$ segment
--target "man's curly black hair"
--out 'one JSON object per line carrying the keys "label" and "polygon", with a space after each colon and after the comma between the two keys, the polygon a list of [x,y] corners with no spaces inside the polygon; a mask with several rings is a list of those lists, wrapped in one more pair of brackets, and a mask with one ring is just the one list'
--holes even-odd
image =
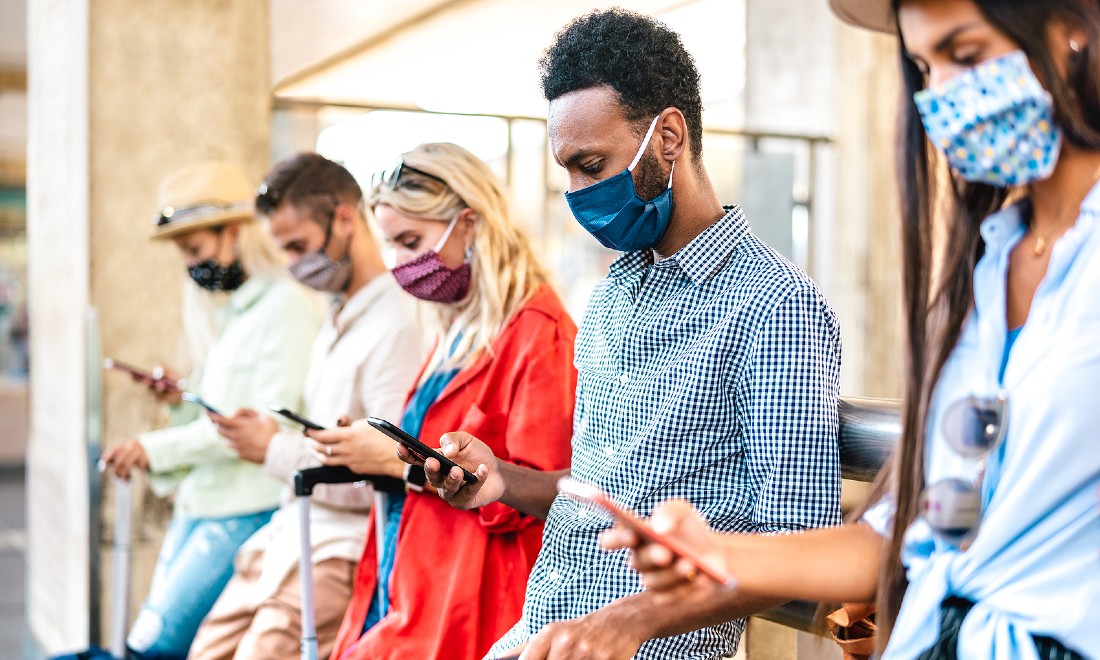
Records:
{"label": "man's curly black hair", "polygon": [[699,74],[693,58],[684,47],[677,33],[655,19],[619,8],[593,12],[575,19],[562,29],[539,61],[543,94],[549,102],[575,90],[607,85],[617,92],[628,120],[647,123],[667,107],[675,107],[685,115],[694,160],[699,163],[702,153],[702,106]]}

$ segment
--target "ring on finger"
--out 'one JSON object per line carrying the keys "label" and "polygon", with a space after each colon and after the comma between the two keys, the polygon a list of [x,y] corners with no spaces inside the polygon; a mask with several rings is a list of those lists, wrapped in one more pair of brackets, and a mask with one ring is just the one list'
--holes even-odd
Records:
{"label": "ring on finger", "polygon": [[691,568],[685,577],[689,582],[693,582],[697,580],[698,576],[698,572],[695,568]]}
{"label": "ring on finger", "polygon": [[332,457],[333,451],[332,445],[326,445],[325,452],[328,457]]}

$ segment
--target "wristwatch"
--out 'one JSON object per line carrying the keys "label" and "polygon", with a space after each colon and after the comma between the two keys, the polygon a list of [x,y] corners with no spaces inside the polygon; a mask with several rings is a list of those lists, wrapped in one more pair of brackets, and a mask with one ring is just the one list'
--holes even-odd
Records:
{"label": "wristwatch", "polygon": [[423,467],[419,465],[406,464],[404,472],[404,479],[406,487],[406,491],[422,492],[427,482],[426,474]]}

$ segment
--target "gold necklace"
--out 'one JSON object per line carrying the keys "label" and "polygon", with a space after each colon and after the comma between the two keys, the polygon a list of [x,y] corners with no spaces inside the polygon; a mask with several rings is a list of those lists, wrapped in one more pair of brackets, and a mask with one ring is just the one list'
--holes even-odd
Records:
{"label": "gold necklace", "polygon": [[[1035,243],[1032,249],[1032,255],[1037,258],[1042,257],[1045,253],[1050,238],[1059,232],[1059,228],[1063,225],[1070,219],[1076,219],[1080,214],[1080,206],[1074,209],[1073,214],[1068,213],[1056,223],[1055,228],[1044,235],[1037,234],[1034,228],[1034,207],[1029,209],[1030,221],[1030,229],[1035,236]],[[1089,191],[1100,181],[1100,166],[1093,173],[1091,178],[1092,182],[1088,187]],[[1069,226],[1061,230],[1063,232],[1068,231]],[[1088,194],[1086,191],[1086,198]]]}
{"label": "gold necklace", "polygon": [[1036,239],[1032,251],[1033,256],[1037,258],[1044,255],[1047,244],[1047,238],[1044,236],[1036,235]]}

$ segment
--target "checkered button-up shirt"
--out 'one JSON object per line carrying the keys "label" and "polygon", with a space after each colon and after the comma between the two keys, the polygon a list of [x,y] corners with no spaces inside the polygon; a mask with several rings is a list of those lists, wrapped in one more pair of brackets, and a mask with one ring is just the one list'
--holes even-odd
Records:
{"label": "checkered button-up shirt", "polygon": [[[671,257],[653,265],[648,252],[627,253],[618,258],[593,294],[577,339],[575,361],[579,374],[574,424],[572,477],[599,487],[619,502],[647,516],[660,501],[680,497],[693,503],[716,529],[743,532],[776,532],[839,524],[840,473],[837,440],[841,333],[834,313],[810,279],[751,233],[740,208],[730,207],[726,215]],[[639,576],[628,566],[626,552],[605,553],[596,546],[599,534],[611,524],[609,518],[560,495],[553,503],[546,522],[543,547],[529,580],[522,620],[493,647],[490,658],[520,644],[550,622],[578,617],[642,589]],[[743,620],[643,644],[636,658],[714,658],[734,650],[744,626]]]}

